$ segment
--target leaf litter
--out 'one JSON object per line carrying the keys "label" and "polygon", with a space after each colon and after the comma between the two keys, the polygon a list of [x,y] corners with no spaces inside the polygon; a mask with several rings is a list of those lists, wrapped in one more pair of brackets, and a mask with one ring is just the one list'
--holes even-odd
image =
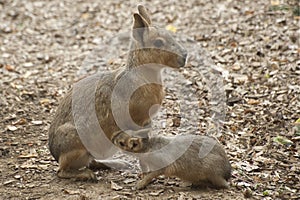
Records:
{"label": "leaf litter", "polygon": [[[133,198],[182,199],[239,199],[243,198],[260,199],[295,199],[299,198],[300,168],[299,144],[300,138],[300,75],[299,19],[297,8],[299,1],[223,1],[205,2],[194,0],[186,2],[162,1],[143,2],[150,9],[154,23],[184,37],[178,39],[186,46],[193,48],[190,42],[195,40],[199,46],[203,48],[213,60],[223,76],[226,95],[226,117],[219,140],[224,146],[229,156],[233,169],[230,189],[222,191],[211,190],[205,191],[196,191],[184,186],[178,179],[170,179],[163,181],[156,181],[144,191],[139,192],[130,190],[139,178],[139,169],[124,173],[117,171],[97,171],[98,183],[88,183],[57,179],[56,174],[58,166],[47,149],[47,131],[59,101],[75,81],[80,79],[77,74],[84,59],[106,39],[121,32],[129,31],[132,23],[131,14],[136,10],[136,1],[105,1],[101,2],[92,0],[32,1],[0,0],[0,28],[0,168],[1,176],[0,181],[2,198],[59,199],[97,199],[102,198],[129,199]],[[191,60],[182,72],[187,80],[187,86],[194,88],[199,101],[199,120],[195,123],[199,128],[199,135],[206,132],[211,115],[207,84],[198,74],[195,61]],[[178,129],[183,122],[176,104],[176,97],[172,92],[176,87],[176,83],[172,82],[175,88],[167,88],[165,101],[163,106],[167,108],[167,120],[157,117],[157,121],[162,124],[162,132],[166,134],[178,134]],[[120,36],[120,41],[124,40],[126,44],[120,48],[123,52],[122,57],[107,60],[105,64],[96,59],[91,61],[91,68],[85,69],[85,74],[117,68],[125,58],[128,36]],[[111,48],[108,43],[103,49]],[[177,78],[169,74],[173,81]]]}

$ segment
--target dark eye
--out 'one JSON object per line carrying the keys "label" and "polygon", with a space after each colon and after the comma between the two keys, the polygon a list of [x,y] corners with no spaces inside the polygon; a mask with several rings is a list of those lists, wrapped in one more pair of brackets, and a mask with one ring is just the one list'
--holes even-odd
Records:
{"label": "dark eye", "polygon": [[138,146],[138,143],[133,143],[132,147],[135,148]]}
{"label": "dark eye", "polygon": [[126,146],[125,145],[125,143],[123,142],[119,142],[119,145],[122,147]]}
{"label": "dark eye", "polygon": [[155,47],[159,47],[158,48],[163,46],[164,45],[164,41],[161,39],[156,39],[156,41],[155,39],[153,43]]}

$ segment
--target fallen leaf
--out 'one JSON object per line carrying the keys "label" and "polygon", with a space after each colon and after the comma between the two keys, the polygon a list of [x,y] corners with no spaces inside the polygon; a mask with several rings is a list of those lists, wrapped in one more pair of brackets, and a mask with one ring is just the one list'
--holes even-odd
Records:
{"label": "fallen leaf", "polygon": [[26,163],[24,163],[19,167],[22,169],[38,169],[38,166],[37,165],[25,162]]}
{"label": "fallen leaf", "polygon": [[80,194],[80,191],[79,190],[75,190],[63,189],[63,191],[65,194],[74,195]]}
{"label": "fallen leaf", "polygon": [[31,76],[33,74],[29,71],[27,71],[23,76],[23,78],[27,79],[27,78]]}
{"label": "fallen leaf", "polygon": [[297,137],[293,137],[291,140],[295,142],[298,141],[300,141],[300,136],[295,136]]}
{"label": "fallen leaf", "polygon": [[48,105],[50,103],[50,99],[44,98],[45,99],[41,99],[40,102],[41,105]]}
{"label": "fallen leaf", "polygon": [[111,181],[111,189],[114,190],[118,191],[123,189],[123,187],[118,185],[119,184],[114,183],[116,182]]}
{"label": "fallen leaf", "polygon": [[43,123],[43,121],[34,120],[30,122],[34,125],[42,125]]}
{"label": "fallen leaf", "polygon": [[21,155],[17,158],[34,158],[38,157],[38,155],[35,149],[34,148],[30,148],[30,150],[29,154],[23,155]]}
{"label": "fallen leaf", "polygon": [[123,196],[119,195],[117,195],[110,198],[113,200],[118,200],[122,199]]}
{"label": "fallen leaf", "polygon": [[269,195],[269,191],[268,190],[264,190],[266,191],[263,191],[263,196],[268,196]]}
{"label": "fallen leaf", "polygon": [[259,100],[251,99],[247,101],[248,104],[253,105],[257,105],[261,102]]}
{"label": "fallen leaf", "polygon": [[280,5],[280,1],[278,0],[271,0],[271,4],[272,6],[276,6]]}
{"label": "fallen leaf", "polygon": [[150,192],[149,195],[154,196],[158,196],[165,191],[163,190],[165,189],[162,189],[154,192]]}
{"label": "fallen leaf", "polygon": [[245,11],[246,16],[247,15],[251,15],[254,14],[254,10],[249,10]]}
{"label": "fallen leaf", "polygon": [[15,71],[15,68],[14,67],[10,65],[6,65],[5,68],[6,70],[11,72]]}
{"label": "fallen leaf", "polygon": [[9,131],[16,131],[18,128],[17,127],[12,125],[8,125],[7,128]]}
{"label": "fallen leaf", "polygon": [[15,182],[17,180],[10,180],[6,181],[2,184],[5,185],[9,185],[11,183]]}
{"label": "fallen leaf", "polygon": [[237,74],[231,74],[229,75],[233,78],[234,82],[235,83],[239,84],[244,83],[248,81],[248,76],[247,75]]}
{"label": "fallen leaf", "polygon": [[25,63],[22,65],[25,67],[32,67],[33,65],[33,63],[29,62]]}
{"label": "fallen leaf", "polygon": [[242,186],[249,187],[252,185],[248,183],[243,181],[241,181],[237,183],[237,186]]}
{"label": "fallen leaf", "polygon": [[48,169],[48,165],[38,165],[37,167],[40,169],[44,170]]}
{"label": "fallen leaf", "polygon": [[16,179],[20,179],[21,177],[22,176],[18,174],[13,177]]}
{"label": "fallen leaf", "polygon": [[136,179],[132,178],[127,178],[129,179],[125,179],[123,182],[126,184],[132,183],[136,181]]}
{"label": "fallen leaf", "polygon": [[234,64],[231,68],[232,70],[237,71],[241,69],[241,66],[237,64]]}
{"label": "fallen leaf", "polygon": [[171,25],[167,25],[166,28],[166,30],[171,31],[171,32],[176,33],[177,32],[177,28],[175,26]]}
{"label": "fallen leaf", "polygon": [[273,141],[283,145],[291,145],[294,143],[292,141],[284,137],[280,136],[277,136],[273,138]]}
{"label": "fallen leaf", "polygon": [[15,125],[23,125],[27,123],[27,120],[23,118],[21,118],[16,121],[11,124]]}
{"label": "fallen leaf", "polygon": [[89,13],[83,13],[81,16],[81,18],[86,20],[87,19],[91,16],[90,15]]}

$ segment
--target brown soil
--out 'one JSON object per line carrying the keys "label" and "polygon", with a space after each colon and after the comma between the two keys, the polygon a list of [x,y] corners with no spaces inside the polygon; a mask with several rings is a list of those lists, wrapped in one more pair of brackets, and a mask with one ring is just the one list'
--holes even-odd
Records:
{"label": "brown soil", "polygon": [[[0,199],[245,199],[296,199],[300,197],[300,160],[299,156],[300,124],[295,122],[300,118],[300,77],[299,18],[295,14],[296,5],[300,1],[226,1],[216,0],[207,2],[195,0],[178,2],[169,0],[163,1],[147,1],[143,3],[149,8],[154,23],[163,28],[168,25],[172,29],[177,28],[176,35],[184,35],[182,41],[191,51],[195,51],[192,41],[201,46],[218,66],[223,77],[226,94],[226,118],[219,139],[227,151],[233,170],[230,189],[226,190],[204,189],[192,189],[177,179],[160,177],[146,189],[142,191],[135,191],[131,189],[139,178],[139,170],[124,171],[112,170],[97,171],[98,182],[94,183],[60,179],[55,175],[58,165],[50,154],[47,145],[47,131],[60,99],[84,73],[91,74],[96,70],[100,71],[115,68],[124,60],[116,57],[106,65],[97,60],[93,60],[93,56],[106,58],[112,55],[95,55],[100,44],[121,33],[130,31],[132,20],[132,14],[136,9],[136,1],[57,0],[47,1],[25,0],[0,0]],[[181,72],[187,80],[187,84],[196,91],[201,111],[197,117],[200,132],[207,131],[207,122],[211,114],[209,107],[209,88],[205,89],[206,83],[195,72],[195,63],[191,62]],[[163,132],[175,131],[180,121],[177,109],[172,109],[176,103],[172,88],[167,88],[167,97],[164,104],[168,114]],[[120,47],[107,44],[100,53],[112,52]],[[94,67],[86,68],[86,72],[76,73],[85,66],[84,61],[91,61]],[[171,81],[176,81],[175,77],[170,72]],[[125,34],[124,41],[128,42]]]}

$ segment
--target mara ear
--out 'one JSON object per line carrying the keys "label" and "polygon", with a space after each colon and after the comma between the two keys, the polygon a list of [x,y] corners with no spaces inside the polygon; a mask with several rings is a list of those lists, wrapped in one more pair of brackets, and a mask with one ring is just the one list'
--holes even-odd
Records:
{"label": "mara ear", "polygon": [[134,20],[132,34],[134,39],[143,44],[144,38],[144,33],[147,32],[148,32],[149,26],[148,22],[139,14],[136,13],[132,16],[134,16]]}
{"label": "mara ear", "polygon": [[149,25],[151,24],[151,20],[148,13],[146,9],[143,5],[138,5],[138,11],[141,16],[146,20]]}

